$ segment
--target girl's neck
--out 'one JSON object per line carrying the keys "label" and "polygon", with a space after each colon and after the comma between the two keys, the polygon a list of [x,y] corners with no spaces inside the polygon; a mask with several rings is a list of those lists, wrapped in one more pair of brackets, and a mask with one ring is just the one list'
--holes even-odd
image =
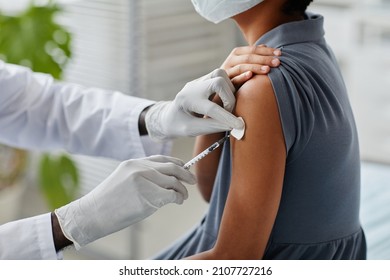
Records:
{"label": "girl's neck", "polygon": [[[274,1],[266,1],[244,12],[233,17],[240,29],[242,33],[249,45],[253,45],[260,37],[272,29],[284,23],[300,20],[304,18],[300,15],[287,15],[283,13],[282,9],[282,5],[285,1],[272,0]],[[277,5],[277,2],[282,3]]]}

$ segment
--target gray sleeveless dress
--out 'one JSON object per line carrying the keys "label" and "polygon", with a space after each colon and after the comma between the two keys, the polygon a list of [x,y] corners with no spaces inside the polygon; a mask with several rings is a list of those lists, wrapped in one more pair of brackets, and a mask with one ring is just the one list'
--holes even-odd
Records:
{"label": "gray sleeveless dress", "polygon": [[[358,139],[354,118],[341,74],[333,54],[324,40],[323,17],[319,15],[307,14],[307,19],[280,25],[260,38],[257,43],[282,48],[281,66],[271,71],[269,75],[277,99],[287,151],[287,160],[281,202],[273,229],[263,259],[366,259],[366,245],[365,238],[359,219],[360,187],[360,163]],[[156,257],[156,259],[180,259],[212,248],[215,244],[230,184],[231,170],[231,163],[229,143],[225,143],[221,158],[208,212],[199,225],[184,238]]]}

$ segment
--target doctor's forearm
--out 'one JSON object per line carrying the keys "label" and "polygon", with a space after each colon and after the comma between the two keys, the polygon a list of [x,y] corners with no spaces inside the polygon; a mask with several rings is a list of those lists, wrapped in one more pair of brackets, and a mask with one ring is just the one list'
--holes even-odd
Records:
{"label": "doctor's forearm", "polygon": [[88,88],[77,84],[57,82],[49,75],[34,73],[27,68],[15,65],[0,62],[0,86],[1,90],[0,99],[0,142],[21,148],[43,150],[64,149],[71,153],[110,158],[120,160],[143,157],[157,153],[161,153],[166,149],[164,145],[149,144],[148,137],[140,138],[139,128],[142,135],[146,134],[145,124],[140,123],[140,113],[147,107],[154,103],[153,101],[126,95],[118,92],[95,88]]}
{"label": "doctor's forearm", "polygon": [[54,243],[55,248],[56,252],[57,252],[68,246],[72,245],[73,243],[65,237],[60,226],[57,216],[53,213],[51,213],[52,230]]}

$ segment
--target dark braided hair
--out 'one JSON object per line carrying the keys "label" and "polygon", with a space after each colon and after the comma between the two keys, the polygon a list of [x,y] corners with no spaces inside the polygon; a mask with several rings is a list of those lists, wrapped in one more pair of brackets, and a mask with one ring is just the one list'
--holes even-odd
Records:
{"label": "dark braided hair", "polygon": [[298,14],[303,15],[309,5],[313,0],[286,0],[284,6],[283,4],[282,10],[285,14],[290,15]]}

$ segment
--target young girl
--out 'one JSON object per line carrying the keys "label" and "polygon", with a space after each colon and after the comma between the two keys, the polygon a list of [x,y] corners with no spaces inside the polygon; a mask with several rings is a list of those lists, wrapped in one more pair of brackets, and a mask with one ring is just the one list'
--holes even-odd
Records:
{"label": "young girl", "polygon": [[[272,70],[267,76],[256,76],[244,84],[238,92],[235,113],[246,121],[245,137],[239,141],[231,137],[221,150],[217,150],[196,164],[196,170],[200,192],[210,205],[207,215],[194,231],[157,258],[162,259],[362,259],[366,259],[366,247],[364,234],[359,221],[360,177],[360,164],[358,140],[354,119],[343,80],[335,59],[324,38],[323,17],[304,12],[311,0],[274,0],[240,1],[192,0],[199,14],[216,23],[229,17],[236,21],[249,45],[265,44],[271,47],[282,49],[281,66]],[[225,135],[217,134],[198,137],[195,149],[196,154]]]}

